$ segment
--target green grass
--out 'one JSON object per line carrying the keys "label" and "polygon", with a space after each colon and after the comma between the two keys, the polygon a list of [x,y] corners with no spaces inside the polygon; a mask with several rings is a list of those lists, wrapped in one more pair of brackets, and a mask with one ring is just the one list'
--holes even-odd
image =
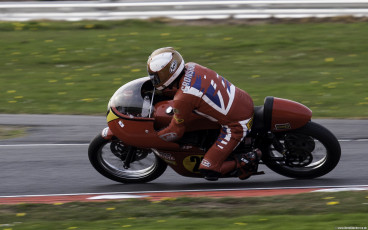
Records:
{"label": "green grass", "polygon": [[9,139],[19,137],[26,135],[26,128],[24,127],[14,126],[10,126],[0,125],[0,140],[7,139]]}
{"label": "green grass", "polygon": [[265,96],[276,96],[298,101],[310,107],[314,113],[314,117],[361,118],[368,118],[368,42],[368,23],[310,23],[296,24],[290,23],[247,25],[215,25],[197,26],[185,25],[179,26],[159,21],[128,21],[110,22],[32,22],[20,23],[0,22],[0,113],[105,114],[107,102],[115,90],[127,81],[146,75],[146,61],[149,55],[154,49],[165,46],[173,46],[181,52],[185,60],[199,63],[215,70],[241,88],[249,92],[257,105],[262,104]]}
{"label": "green grass", "polygon": [[251,198],[223,198],[219,199],[207,198],[188,198],[168,199],[160,202],[145,200],[135,200],[108,202],[52,204],[34,204],[0,205],[0,228],[16,230],[21,229],[51,229],[55,230],[62,229],[198,229],[304,229],[334,229],[338,227],[368,227],[368,191],[360,192],[314,193],[295,195]]}

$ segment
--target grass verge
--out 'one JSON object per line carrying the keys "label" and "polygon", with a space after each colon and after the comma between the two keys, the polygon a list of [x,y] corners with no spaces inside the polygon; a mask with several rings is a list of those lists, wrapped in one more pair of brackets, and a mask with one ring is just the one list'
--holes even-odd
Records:
{"label": "grass verge", "polygon": [[215,70],[241,88],[249,92],[257,105],[262,104],[265,96],[276,96],[298,101],[310,107],[314,112],[315,117],[368,118],[368,77],[368,44],[365,40],[368,36],[368,24],[364,22],[287,23],[269,24],[223,24],[177,25],[162,20],[144,21],[128,20],[108,22],[93,21],[71,22],[0,22],[0,113],[38,113],[75,114],[104,114],[108,100],[118,87],[128,81],[146,75],[146,61],[148,56],[154,49],[165,46],[173,46],[181,52],[185,60],[199,63]]}
{"label": "grass verge", "polygon": [[368,227],[368,191],[360,191],[358,192],[316,193],[282,196],[247,198],[223,198],[219,199],[209,198],[186,198],[168,199],[160,201],[140,200],[114,201],[114,202],[35,204],[0,205],[0,228],[7,229],[93,229],[135,229],[335,229],[339,227]]}
{"label": "grass verge", "polygon": [[9,139],[19,137],[26,135],[26,128],[17,126],[10,126],[0,125],[0,140],[7,139]]}

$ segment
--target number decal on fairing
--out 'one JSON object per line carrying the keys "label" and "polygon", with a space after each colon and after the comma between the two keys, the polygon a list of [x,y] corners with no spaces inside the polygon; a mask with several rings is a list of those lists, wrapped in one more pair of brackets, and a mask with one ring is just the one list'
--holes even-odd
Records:
{"label": "number decal on fairing", "polygon": [[187,157],[183,160],[183,164],[186,169],[191,172],[198,173],[199,173],[199,170],[200,164],[203,159],[203,155],[192,155]]}

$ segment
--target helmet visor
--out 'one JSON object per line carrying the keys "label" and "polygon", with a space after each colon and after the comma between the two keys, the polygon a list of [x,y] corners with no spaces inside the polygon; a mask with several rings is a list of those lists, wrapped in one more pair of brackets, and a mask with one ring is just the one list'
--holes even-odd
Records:
{"label": "helmet visor", "polygon": [[154,73],[149,75],[151,81],[153,85],[154,86],[155,86],[159,85],[161,81],[158,75],[158,73]]}

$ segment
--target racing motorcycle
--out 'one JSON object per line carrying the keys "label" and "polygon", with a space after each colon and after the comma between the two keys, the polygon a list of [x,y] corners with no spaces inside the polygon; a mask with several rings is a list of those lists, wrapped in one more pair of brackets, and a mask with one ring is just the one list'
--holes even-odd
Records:
{"label": "racing motorcycle", "polygon": [[[175,142],[166,142],[157,136],[157,131],[168,126],[173,115],[173,104],[172,97],[167,97],[160,91],[155,90],[148,76],[129,82],[118,89],[111,98],[108,105],[107,120],[108,127],[104,129],[91,141],[88,151],[89,159],[94,168],[102,175],[112,180],[123,183],[142,183],[151,181],[161,176],[169,166],[178,174],[188,177],[203,177],[199,172],[199,166],[206,152],[216,140],[220,131],[220,125],[192,112],[191,119],[188,119],[186,132],[180,140]],[[338,163],[341,155],[341,150],[338,140],[329,130],[311,120],[312,111],[302,104],[289,100],[270,96],[265,98],[263,105],[254,107],[253,125],[251,131],[231,154],[228,160],[232,160],[236,154],[249,152],[257,148],[262,151],[262,157],[259,164],[264,164],[273,171],[284,176],[299,179],[309,179],[322,176],[333,170]],[[237,177],[236,169],[222,177]]]}

